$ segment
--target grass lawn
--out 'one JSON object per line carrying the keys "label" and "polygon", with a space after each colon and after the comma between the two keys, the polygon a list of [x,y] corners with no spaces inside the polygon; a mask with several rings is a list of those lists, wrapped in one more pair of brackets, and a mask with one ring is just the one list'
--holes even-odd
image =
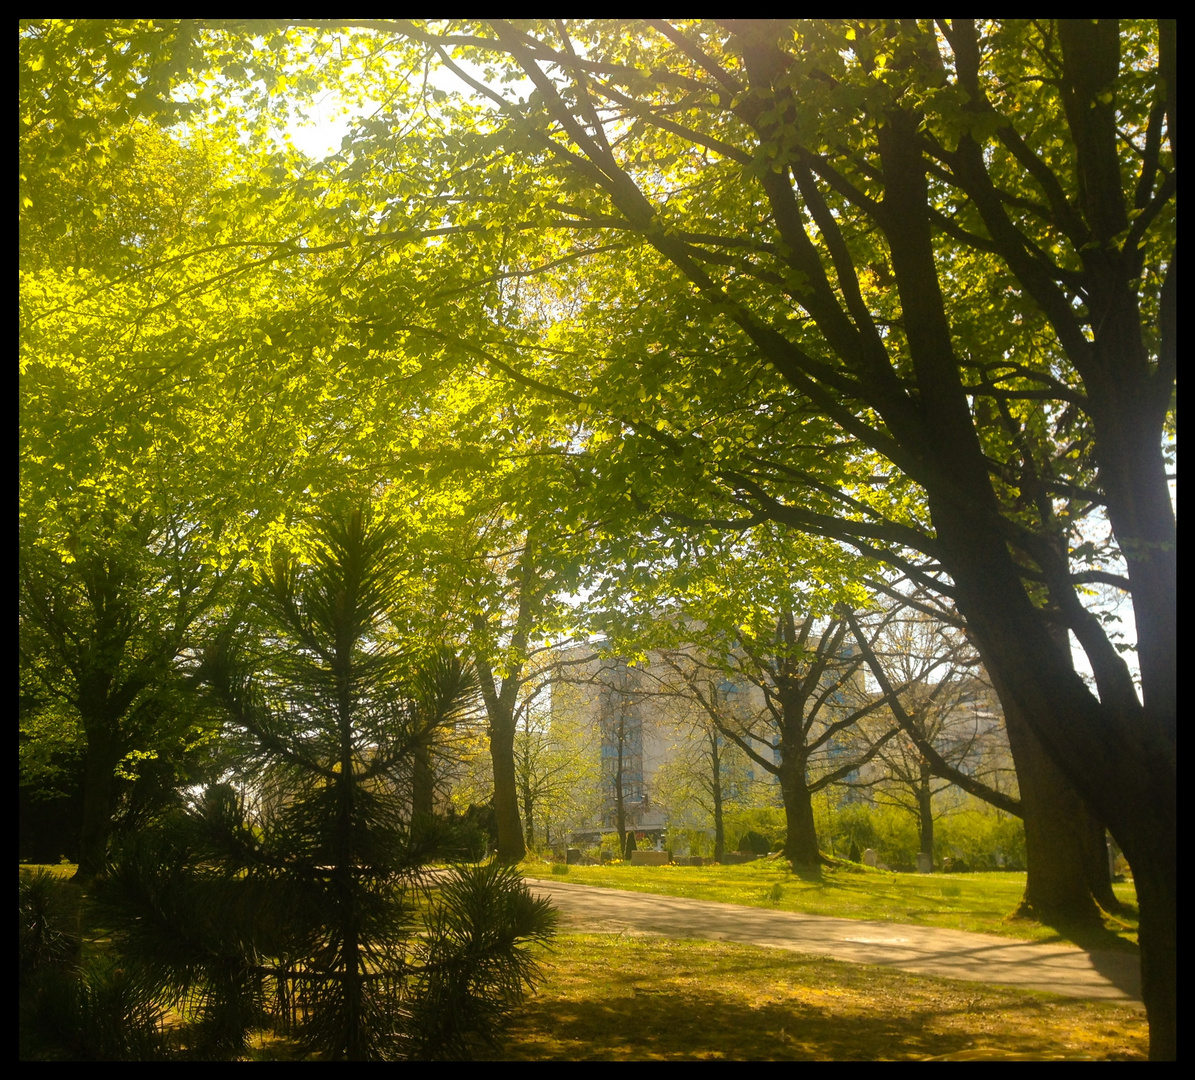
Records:
{"label": "grass lawn", "polygon": [[1143,1060],[1149,1048],[1145,1012],[1128,1006],[924,977],[875,966],[840,963],[745,945],[655,937],[569,934],[558,938],[545,967],[545,978],[535,996],[509,1020],[504,1045],[490,1060],[906,1060],[956,1054]]}
{"label": "grass lawn", "polygon": [[603,866],[570,866],[562,875],[548,863],[524,863],[525,872],[529,877],[806,913],[958,929],[1044,942],[1070,941],[1090,949],[1136,949],[1137,914],[1135,889],[1130,882],[1113,886],[1126,911],[1106,921],[1104,930],[1046,926],[1032,919],[1012,918],[1024,892],[1024,873],[906,874],[862,868],[824,868],[818,875],[795,873],[780,859],[762,859],[744,865],[695,867],[634,867],[622,864]]}
{"label": "grass lawn", "polygon": [[[1143,1009],[1116,1003],[1086,1002],[1052,995],[921,976],[881,967],[843,963],[746,945],[655,936],[568,933],[541,954],[543,978],[535,994],[510,1017],[500,1049],[478,1055],[487,1060],[913,1060],[942,1055],[1056,1057],[1131,1060],[1146,1058],[1149,1034]],[[820,882],[802,879],[773,861],[737,867],[682,868],[570,867],[567,875],[551,875],[549,866],[527,866],[528,875],[792,910],[995,931],[1043,940],[1051,933],[1030,923],[1001,924],[1002,912],[1016,907],[1024,875],[897,875],[825,871]],[[299,1055],[289,1040],[263,1034],[251,1056],[256,1060],[296,1060]],[[88,918],[82,890],[78,890],[85,956],[108,948],[107,933]],[[67,878],[74,866],[46,867]],[[940,921],[929,921],[930,897]]]}

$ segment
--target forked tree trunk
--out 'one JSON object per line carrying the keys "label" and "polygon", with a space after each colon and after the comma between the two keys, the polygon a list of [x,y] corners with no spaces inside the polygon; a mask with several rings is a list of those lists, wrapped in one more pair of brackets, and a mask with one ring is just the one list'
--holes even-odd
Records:
{"label": "forked tree trunk", "polygon": [[474,657],[489,724],[489,738],[494,788],[493,802],[498,836],[497,857],[500,862],[518,863],[526,854],[518,796],[518,782],[514,751],[516,729],[515,708],[519,682],[515,674],[507,676],[499,687],[487,657],[478,651]]}

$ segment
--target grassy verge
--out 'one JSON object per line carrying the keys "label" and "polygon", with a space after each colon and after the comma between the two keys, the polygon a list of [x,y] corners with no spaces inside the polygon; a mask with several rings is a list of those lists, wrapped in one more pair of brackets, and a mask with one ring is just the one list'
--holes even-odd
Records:
{"label": "grassy verge", "polygon": [[785,861],[768,859],[737,866],[684,867],[578,866],[563,867],[529,862],[524,867],[528,876],[574,883],[813,914],[959,929],[1044,942],[1070,941],[1090,949],[1136,949],[1137,914],[1135,889],[1131,883],[1113,886],[1125,909],[1118,917],[1107,919],[1103,928],[1045,925],[1032,919],[1011,917],[1023,895],[1026,875],[1013,873],[941,874],[902,874],[862,868],[826,868],[816,874],[794,873]]}
{"label": "grassy verge", "polygon": [[559,937],[546,966],[546,977],[535,997],[510,1020],[504,1045],[493,1060],[907,1060],[960,1053],[1129,1060],[1145,1059],[1149,1037],[1143,1011],[1126,1006],[919,976],[880,967],[841,963],[730,943],[576,933]]}

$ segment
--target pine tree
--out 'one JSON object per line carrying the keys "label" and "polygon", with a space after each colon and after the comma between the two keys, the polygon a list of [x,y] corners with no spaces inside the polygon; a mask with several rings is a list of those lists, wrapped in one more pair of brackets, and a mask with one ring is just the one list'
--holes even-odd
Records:
{"label": "pine tree", "polygon": [[[550,935],[554,917],[546,901],[533,900],[516,872],[488,865],[443,873],[429,891],[428,861],[452,854],[452,837],[415,809],[412,781],[417,762],[443,743],[476,694],[474,672],[449,649],[425,650],[417,659],[390,638],[401,611],[402,549],[395,531],[359,510],[319,521],[307,563],[280,547],[260,577],[254,600],[259,623],[256,657],[229,633],[205,661],[206,676],[227,716],[240,763],[235,782],[210,788],[191,810],[127,847],[109,882],[108,897],[126,916],[126,948],[151,968],[176,1000],[189,1002],[199,1015],[193,1049],[209,1057],[243,1054],[250,1029],[268,1022],[294,1031],[310,1050],[334,1059],[358,1060],[466,1054],[476,1038],[492,1039],[499,1019],[530,983],[536,968],[525,947]],[[419,921],[420,898],[429,895],[431,907]]]}

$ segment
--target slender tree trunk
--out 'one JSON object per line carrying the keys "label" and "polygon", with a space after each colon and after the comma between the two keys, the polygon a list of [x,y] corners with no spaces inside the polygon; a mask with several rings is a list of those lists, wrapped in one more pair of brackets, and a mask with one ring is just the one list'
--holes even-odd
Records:
{"label": "slender tree trunk", "polygon": [[920,843],[920,852],[931,860],[931,865],[933,860],[934,828],[931,787],[932,777],[928,762],[922,761],[919,768],[919,780],[916,791],[919,821]]}
{"label": "slender tree trunk", "polygon": [[337,821],[335,833],[335,864],[333,868],[339,904],[339,923],[341,979],[340,993],[344,1002],[343,1052],[349,1061],[363,1060],[364,1056],[362,1020],[363,972],[361,962],[359,914],[356,902],[359,878],[358,857],[355,841],[355,782],[352,735],[353,720],[349,673],[345,671],[339,678],[338,720],[340,731],[340,768],[337,778]]}
{"label": "slender tree trunk", "polygon": [[413,756],[412,795],[412,809],[414,818],[430,818],[434,811],[434,792],[435,784],[430,752],[426,746],[421,745],[415,749]]}
{"label": "slender tree trunk", "polygon": [[718,744],[718,732],[711,727],[707,732],[711,748],[711,791],[713,803],[714,829],[715,833],[714,844],[714,861],[720,864],[725,853],[725,841],[722,787],[720,773],[720,748]]}
{"label": "slender tree trunk", "polygon": [[531,786],[526,776],[523,777],[522,794],[523,816],[527,849],[534,850],[535,845],[534,834],[533,809],[534,801]]}
{"label": "slender tree trunk", "polygon": [[626,847],[626,816],[623,780],[624,744],[624,719],[620,718],[616,734],[617,742],[617,752],[614,779],[615,813],[615,822],[619,837],[620,858],[625,857]]}

